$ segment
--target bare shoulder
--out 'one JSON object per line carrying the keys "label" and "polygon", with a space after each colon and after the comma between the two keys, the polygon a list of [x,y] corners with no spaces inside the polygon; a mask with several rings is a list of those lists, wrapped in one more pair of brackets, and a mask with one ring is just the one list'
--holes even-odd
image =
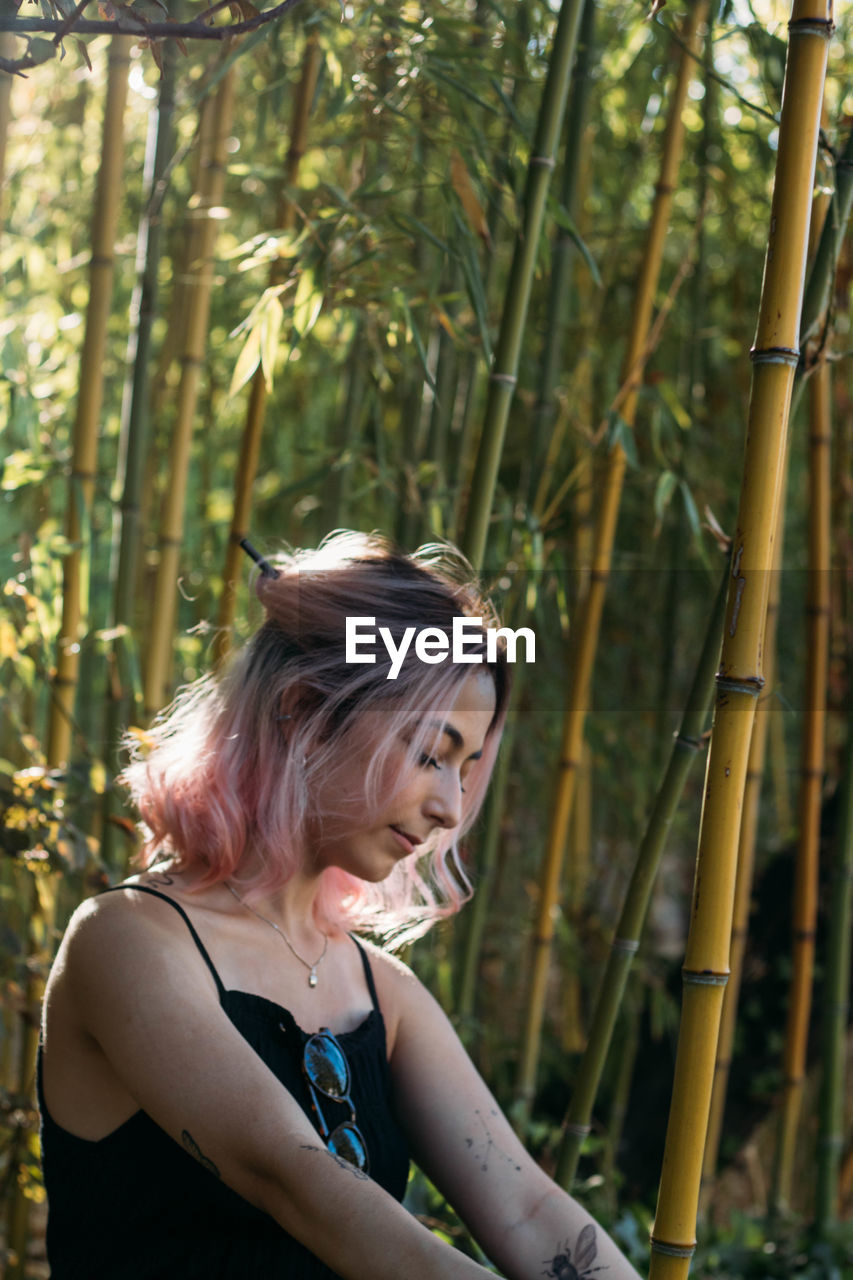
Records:
{"label": "bare shoulder", "polygon": [[172,987],[172,978],[184,991],[202,999],[209,995],[215,1002],[217,994],[206,966],[201,962],[189,931],[173,906],[152,894],[124,890],[120,892],[107,892],[86,900],[77,907],[69,922],[57,959],[57,968],[61,972],[83,1025],[88,1027],[91,1010],[103,1007],[104,996],[111,989],[117,996],[137,988],[142,978],[148,991]]}

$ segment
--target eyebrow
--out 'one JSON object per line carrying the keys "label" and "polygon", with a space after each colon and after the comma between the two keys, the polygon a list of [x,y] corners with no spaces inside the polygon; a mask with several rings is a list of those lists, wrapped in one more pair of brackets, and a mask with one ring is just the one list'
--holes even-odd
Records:
{"label": "eyebrow", "polygon": [[[464,740],[463,736],[456,727],[448,723],[441,723],[437,721],[428,722],[431,727],[440,728],[451,740],[454,745],[458,748],[464,747]],[[477,760],[481,758],[483,753],[481,749],[467,757],[468,759]]]}

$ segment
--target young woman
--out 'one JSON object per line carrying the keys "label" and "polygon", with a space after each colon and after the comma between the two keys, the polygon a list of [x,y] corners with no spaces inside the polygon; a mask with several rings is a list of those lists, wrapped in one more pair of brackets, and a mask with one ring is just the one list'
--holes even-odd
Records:
{"label": "young woman", "polygon": [[[550,1181],[526,1154],[437,1004],[407,968],[384,949],[355,937],[354,929],[396,944],[415,937],[470,893],[455,847],[481,806],[506,713],[509,671],[502,646],[489,653],[485,631],[498,623],[458,553],[433,546],[407,558],[378,536],[334,534],[318,549],[264,563],[257,588],[267,618],[224,676],[191,685],[157,724],[124,775],[144,822],[140,873],[81,905],[70,922],[47,985],[38,1069],[44,1171],[49,1204],[48,1251],[54,1280],[320,1280],[457,1280],[488,1275],[487,1270],[439,1240],[401,1206],[411,1156],[457,1209],[491,1260],[509,1277],[565,1276],[636,1280],[636,1273],[589,1215]],[[458,617],[469,617],[465,662],[433,659]],[[373,619],[376,646],[347,654],[347,618]],[[424,627],[434,646],[411,642]]]}

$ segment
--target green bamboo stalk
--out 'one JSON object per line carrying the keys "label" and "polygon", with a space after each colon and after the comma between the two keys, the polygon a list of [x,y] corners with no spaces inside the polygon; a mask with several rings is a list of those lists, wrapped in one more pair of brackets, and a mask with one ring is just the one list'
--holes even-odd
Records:
{"label": "green bamboo stalk", "polygon": [[853,204],[853,127],[849,128],[844,148],[835,161],[835,190],[808,277],[804,299],[801,335],[801,346],[816,335],[824,319]]}
{"label": "green bamboo stalk", "polygon": [[328,506],[331,527],[346,528],[350,525],[350,507],[353,472],[368,386],[369,357],[366,338],[364,320],[360,318],[350,348],[349,358],[347,362],[347,387],[345,401],[336,442],[338,461],[332,474],[332,483]]}
{"label": "green bamboo stalk", "polygon": [[[230,632],[236,606],[236,587],[241,578],[241,566],[244,555],[241,549],[241,541],[248,536],[253,488],[258,466],[268,392],[267,373],[261,361],[253,376],[235,482],[234,505],[223,574],[223,587],[219,605],[215,651],[217,661],[221,662],[230,648]],[[285,164],[284,189],[278,201],[277,223],[284,230],[291,230],[296,222],[296,207],[288,192],[296,184],[307,143],[308,124],[322,58],[315,27],[307,35],[302,61],[300,81],[295,94],[289,146]],[[270,272],[270,285],[274,286],[284,277],[283,263],[274,263]]]}
{"label": "green bamboo stalk", "polygon": [[210,159],[202,175],[198,208],[199,240],[193,265],[186,334],[181,357],[181,376],[177,398],[177,415],[172,437],[169,465],[169,481],[164,504],[159,541],[159,559],[152,616],[153,623],[148,640],[144,678],[144,706],[146,718],[153,716],[165,703],[169,664],[173,642],[179,555],[183,537],[185,501],[194,421],[205,349],[213,281],[213,253],[219,222],[209,215],[212,208],[221,206],[224,193],[226,152],[225,143],[231,125],[234,91],[234,67],[221,80],[217,92]]}
{"label": "green bamboo stalk", "polygon": [[[833,884],[830,896],[830,917],[823,1008],[822,1078],[820,1091],[816,1199],[816,1228],[819,1236],[826,1236],[839,1217],[839,1178],[844,1141],[845,1041],[850,994],[851,942],[853,935],[853,705],[851,701],[845,764],[840,784],[841,802],[837,832]],[[848,664],[848,675],[853,675],[852,659]]]}
{"label": "green bamboo stalk", "polygon": [[517,666],[514,676],[512,695],[494,777],[488,794],[485,828],[478,850],[477,880],[475,896],[467,912],[459,989],[456,1007],[462,1026],[471,1025],[474,1019],[482,945],[489,913],[501,832],[501,821],[504,811],[506,788],[518,724],[518,712],[528,671],[528,663]]}
{"label": "green bamboo stalk", "polygon": [[474,486],[470,498],[463,541],[464,550],[475,569],[483,566],[488,529],[510,405],[515,391],[520,353],[556,146],[563,120],[571,70],[583,0],[562,0],[528,170],[521,225],[516,241],[493,366],[489,378],[489,389],[484,421],[474,473]]}
{"label": "green bamboo stalk", "polygon": [[[533,437],[528,488],[528,504],[532,502],[543,468],[547,438],[556,416],[555,393],[566,357],[570,307],[572,295],[571,282],[578,251],[575,238],[562,228],[555,231],[546,317],[545,337],[540,364],[538,394],[533,420]],[[562,177],[559,196],[559,203],[577,226],[578,192],[583,154],[583,140],[592,88],[591,70],[595,27],[595,0],[585,0],[579,32],[567,119]]]}
{"label": "green bamboo stalk", "polygon": [[[142,493],[149,436],[151,371],[151,331],[157,307],[159,267],[163,241],[162,204],[165,192],[166,174],[173,147],[173,124],[176,48],[171,42],[165,42],[157,112],[152,116],[143,178],[145,197],[137,238],[137,281],[131,303],[126,378],[122,405],[116,487],[122,494],[113,522],[110,579],[114,591],[109,627],[117,632],[109,654],[110,677],[108,681],[105,739],[115,770],[118,765],[118,739],[129,718],[130,707],[140,689],[135,671],[136,647],[132,636],[137,568],[142,535],[141,518]],[[114,791],[108,786],[104,792],[104,820],[101,851],[107,865],[113,865],[115,827],[108,820],[114,804]]]}
{"label": "green bamboo stalk", "polygon": [[63,565],[63,610],[51,703],[46,754],[49,767],[64,766],[69,756],[78,672],[81,630],[87,606],[86,581],[89,567],[88,532],[95,481],[98,430],[102,402],[104,358],[114,275],[114,246],[122,188],[121,177],[124,165],[123,126],[130,62],[128,36],[114,36],[111,42],[103,128],[101,163],[98,176],[92,232],[92,251],[85,337],[81,359],[66,512],[66,534],[70,548]]}
{"label": "green bamboo stalk", "polygon": [[[3,199],[5,180],[5,161],[9,127],[11,122],[10,102],[13,78],[11,74],[0,72],[0,233],[2,233],[3,221]],[[0,36],[0,58],[11,59],[15,56],[16,38],[9,32],[2,32]]]}
{"label": "green bamboo stalk", "polygon": [[673,744],[669,762],[638,853],[595,1008],[587,1046],[581,1061],[564,1125],[564,1135],[558,1156],[556,1180],[569,1190],[575,1177],[583,1141],[590,1131],[592,1110],[631,965],[642,933],[654,883],[670,827],[702,737],[714,689],[714,678],[719,656],[728,577],[726,573],[719,589],[681,722]]}
{"label": "green bamboo stalk", "polygon": [[601,1170],[612,1211],[617,1212],[617,1192],[615,1174],[617,1166],[617,1157],[628,1112],[630,1093],[639,1048],[641,1023],[645,992],[638,971],[632,968],[629,978],[623,1010],[624,1029],[612,1098]]}

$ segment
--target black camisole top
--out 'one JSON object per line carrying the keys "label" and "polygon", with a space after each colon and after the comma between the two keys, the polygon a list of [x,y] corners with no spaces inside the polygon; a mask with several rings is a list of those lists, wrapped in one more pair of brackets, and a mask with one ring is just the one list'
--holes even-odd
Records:
{"label": "black camisole top", "polygon": [[[53,1280],[329,1280],[336,1274],[267,1215],[207,1170],[140,1109],[104,1138],[93,1141],[72,1135],[52,1119],[45,1104],[40,1043],[36,1065],[43,1172],[48,1201],[47,1252]],[[356,940],[374,1008],[355,1030],[337,1036],[350,1066],[352,1100],[369,1152],[371,1177],[399,1201],[405,1193],[409,1163],[408,1145],[395,1117],[384,1025],[367,953]],[[175,900],[147,886],[119,885],[108,891],[134,889],[164,898],[182,915],[216,983],[221,1005],[234,1025],[316,1125],[302,1069],[303,1046],[309,1037],[281,1005],[255,994],[225,988],[188,915]],[[351,1116],[348,1106],[323,1097],[323,1112],[330,1129]]]}

